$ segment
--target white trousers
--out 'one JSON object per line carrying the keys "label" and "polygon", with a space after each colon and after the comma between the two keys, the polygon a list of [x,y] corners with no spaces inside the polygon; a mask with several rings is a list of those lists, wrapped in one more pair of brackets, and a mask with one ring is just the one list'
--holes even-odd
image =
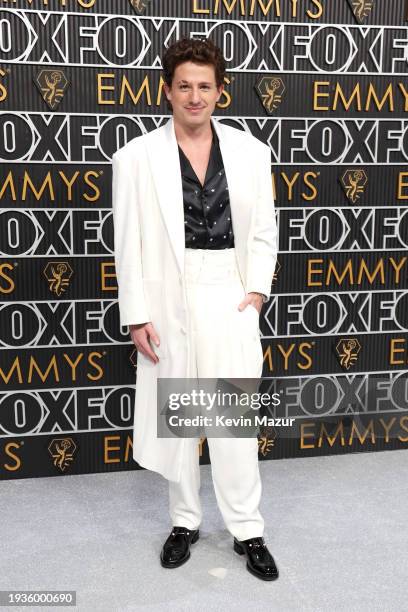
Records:
{"label": "white trousers", "polygon": [[[259,333],[259,315],[255,308],[249,304],[242,312],[236,309],[246,294],[237,269],[235,249],[214,250],[185,248],[185,275],[188,312],[189,378],[260,378],[262,373],[263,354]],[[258,461],[258,441],[255,436],[251,438],[223,438],[207,437],[213,483],[217,502],[227,529],[239,540],[262,536],[264,531],[264,521],[258,509],[261,497],[261,483]],[[200,487],[199,438],[187,438],[185,455],[180,482],[169,481],[169,510],[173,526],[184,526],[190,529],[198,528],[202,519],[202,511],[199,493]]]}

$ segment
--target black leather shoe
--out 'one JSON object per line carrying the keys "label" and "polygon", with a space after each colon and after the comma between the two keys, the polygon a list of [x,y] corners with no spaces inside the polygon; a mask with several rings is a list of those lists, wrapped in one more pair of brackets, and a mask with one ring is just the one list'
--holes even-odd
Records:
{"label": "black leather shoe", "polygon": [[263,538],[264,537],[256,537],[242,541],[238,541],[235,537],[233,547],[236,552],[241,555],[246,555],[247,559],[247,568],[249,572],[261,579],[266,580],[273,580],[278,578],[279,572],[272,556],[268,550]]}
{"label": "black leather shoe", "polygon": [[178,567],[187,561],[190,557],[190,545],[199,539],[199,530],[191,530],[185,527],[179,526],[175,526],[164,544],[160,555],[161,565],[166,568],[173,568]]}

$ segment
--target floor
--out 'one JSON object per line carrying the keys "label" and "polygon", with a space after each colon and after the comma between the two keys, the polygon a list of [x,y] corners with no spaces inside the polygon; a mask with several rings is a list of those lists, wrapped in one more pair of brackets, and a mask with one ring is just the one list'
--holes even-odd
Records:
{"label": "floor", "polygon": [[[192,546],[192,558],[180,568],[169,570],[161,567],[158,559],[161,547],[171,528],[168,515],[167,482],[158,474],[146,471],[3,481],[0,504],[2,532],[0,590],[32,589],[77,590],[77,608],[55,608],[105,612],[142,610],[163,611],[248,611],[401,612],[408,610],[407,582],[408,508],[407,451],[392,451],[260,462],[263,491],[261,510],[266,522],[265,539],[280,570],[279,580],[271,582],[261,581],[247,572],[244,558],[233,552],[231,536],[225,529],[215,501],[209,465],[202,466],[202,498],[204,513],[200,540]],[[12,610],[53,610],[47,607],[13,607]]]}

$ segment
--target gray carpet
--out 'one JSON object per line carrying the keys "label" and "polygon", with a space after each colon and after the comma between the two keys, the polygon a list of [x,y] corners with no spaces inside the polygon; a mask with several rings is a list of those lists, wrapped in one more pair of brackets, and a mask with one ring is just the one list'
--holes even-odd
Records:
{"label": "gray carpet", "polygon": [[408,610],[406,565],[408,541],[407,512],[408,502],[407,451],[400,450],[383,452],[262,462],[260,466],[263,485],[262,511],[266,525],[265,538],[280,570],[278,581],[263,582],[245,571],[245,559],[232,551],[232,538],[226,530],[216,505],[209,466],[202,466],[202,498],[204,513],[200,540],[192,546],[192,558],[182,567],[171,570],[161,568],[157,557],[171,527],[168,512],[167,481],[157,474],[147,471],[6,481],[1,483],[2,550],[0,589],[68,589],[77,591],[77,608],[9,608],[13,610],[79,610],[103,612],[143,610],[165,611],[220,610],[316,611],[401,612]]}

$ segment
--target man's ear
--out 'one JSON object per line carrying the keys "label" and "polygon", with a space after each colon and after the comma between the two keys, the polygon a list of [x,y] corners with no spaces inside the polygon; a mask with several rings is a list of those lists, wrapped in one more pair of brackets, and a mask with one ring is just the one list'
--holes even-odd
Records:
{"label": "man's ear", "polygon": [[171,98],[171,91],[167,83],[164,83],[163,88],[167,99],[169,100],[169,93]]}

